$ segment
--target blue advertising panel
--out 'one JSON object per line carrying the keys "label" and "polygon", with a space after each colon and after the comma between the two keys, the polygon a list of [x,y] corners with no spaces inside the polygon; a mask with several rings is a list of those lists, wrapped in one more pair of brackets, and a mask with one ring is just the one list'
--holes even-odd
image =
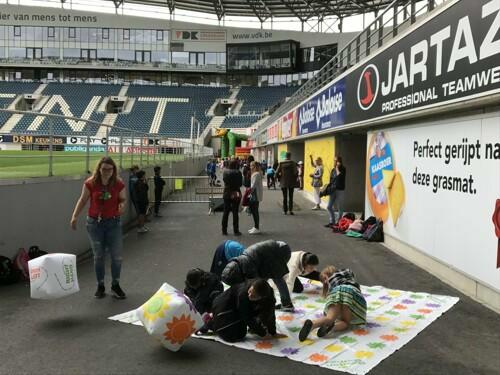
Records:
{"label": "blue advertising panel", "polygon": [[343,78],[335,84],[329,87],[318,94],[299,107],[298,116],[298,135],[310,134],[322,130],[333,128],[344,124],[345,118],[345,82]]}

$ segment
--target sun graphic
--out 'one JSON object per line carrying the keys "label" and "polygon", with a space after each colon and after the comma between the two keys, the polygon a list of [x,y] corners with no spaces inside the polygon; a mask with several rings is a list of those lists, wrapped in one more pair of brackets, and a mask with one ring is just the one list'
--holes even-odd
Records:
{"label": "sun graphic", "polygon": [[149,322],[152,322],[160,318],[165,318],[165,313],[169,308],[168,304],[171,300],[171,296],[166,294],[164,291],[160,290],[154,295],[143,305],[142,309],[145,320]]}
{"label": "sun graphic", "polygon": [[173,344],[181,344],[195,332],[195,321],[188,315],[183,314],[180,318],[174,317],[172,321],[166,324],[167,330],[163,335],[168,340]]}

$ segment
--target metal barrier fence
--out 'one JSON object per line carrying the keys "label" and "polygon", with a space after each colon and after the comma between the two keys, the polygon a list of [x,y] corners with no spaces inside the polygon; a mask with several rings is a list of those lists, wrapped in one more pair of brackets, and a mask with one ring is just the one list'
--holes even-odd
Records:
{"label": "metal barrier fence", "polygon": [[[184,160],[205,157],[213,155],[213,149],[200,145],[195,142],[188,142],[181,140],[109,125],[90,120],[67,116],[26,111],[0,109],[0,113],[8,113],[12,115],[29,115],[37,119],[40,115],[40,124],[47,117],[49,125],[47,131],[28,131],[23,134],[19,134],[11,132],[0,132],[0,179],[28,177],[38,177],[60,175],[80,175],[89,173],[94,167],[95,163],[103,156],[112,156],[120,170],[137,164],[141,168],[166,162]],[[77,131],[73,134],[67,134],[67,126],[61,126],[62,121]]]}
{"label": "metal barrier fence", "polygon": [[374,21],[353,39],[320,69],[318,73],[301,86],[291,97],[260,125],[256,134],[261,132],[314,93],[331,82],[337,77],[386,44],[400,33],[402,29],[406,28],[415,23],[418,17],[434,10],[437,6],[445,3],[450,0],[408,0],[404,2],[400,0],[395,0],[383,11],[377,15]]}
{"label": "metal barrier fence", "polygon": [[[210,184],[210,179],[206,176],[161,176],[165,181],[165,185],[162,192],[161,203],[207,203],[210,215],[215,207],[222,203],[223,186],[214,186]],[[154,205],[155,198],[154,187],[154,179],[152,176],[149,180],[149,200],[151,205]]]}

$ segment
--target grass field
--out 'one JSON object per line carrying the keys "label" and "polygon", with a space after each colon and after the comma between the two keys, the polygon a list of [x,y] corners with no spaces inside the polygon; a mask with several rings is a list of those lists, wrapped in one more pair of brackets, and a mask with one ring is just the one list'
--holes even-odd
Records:
{"label": "grass field", "polygon": [[[46,151],[0,151],[0,179],[10,179],[34,177],[46,177],[49,173],[49,153]],[[86,173],[86,154],[75,152],[53,152],[53,175],[57,176],[72,175],[82,175]],[[161,154],[157,154],[155,158],[150,154],[148,163],[148,155],[142,155],[142,164],[140,154],[134,154],[132,159],[132,154],[124,154],[122,160],[122,168],[128,168],[133,164],[137,164],[143,167],[150,165],[158,164],[160,161],[178,160],[183,158],[183,155]],[[105,155],[102,153],[91,153],[89,167],[92,172],[98,160]],[[110,154],[119,167],[120,154]]]}

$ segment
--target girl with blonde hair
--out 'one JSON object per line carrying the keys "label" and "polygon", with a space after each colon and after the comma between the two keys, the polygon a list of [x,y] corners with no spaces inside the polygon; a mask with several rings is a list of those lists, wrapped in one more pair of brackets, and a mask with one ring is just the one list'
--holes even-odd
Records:
{"label": "girl with blonde hair", "polygon": [[314,320],[306,320],[299,334],[299,341],[304,341],[313,329],[318,328],[317,337],[323,337],[333,330],[336,331],[343,331],[347,329],[352,325],[357,325],[366,324],[366,314],[367,308],[366,301],[361,292],[360,286],[357,282],[353,272],[349,269],[337,270],[334,266],[330,265],[323,269],[320,275],[320,280],[323,285],[323,298],[325,298],[324,316]]}

